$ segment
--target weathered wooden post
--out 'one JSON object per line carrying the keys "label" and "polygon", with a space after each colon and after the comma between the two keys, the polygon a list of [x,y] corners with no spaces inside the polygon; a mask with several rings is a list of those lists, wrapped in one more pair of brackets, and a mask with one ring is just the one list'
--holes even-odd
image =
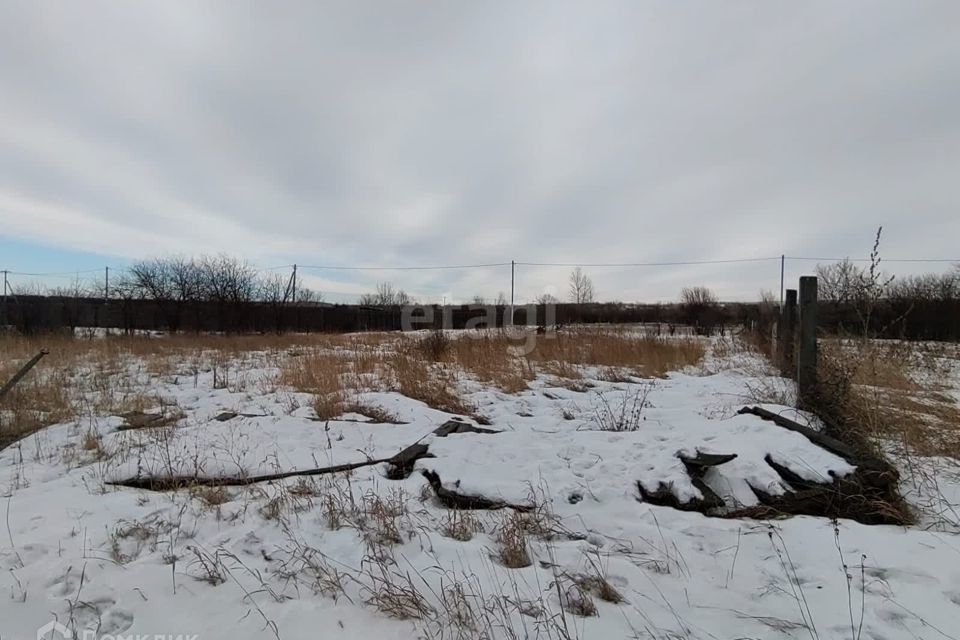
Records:
{"label": "weathered wooden post", "polygon": [[796,360],[795,356],[796,342],[797,307],[797,290],[793,289],[786,290],[785,303],[781,313],[778,340],[779,346],[780,366],[783,373],[793,378],[796,374]]}
{"label": "weathered wooden post", "polygon": [[36,365],[43,357],[49,353],[45,348],[39,352],[30,360],[23,365],[14,375],[11,379],[0,388],[0,400]]}
{"label": "weathered wooden post", "polygon": [[802,403],[812,396],[816,385],[817,361],[817,278],[813,276],[804,276],[800,278],[799,299],[800,310],[799,315],[799,337],[797,377],[799,396]]}

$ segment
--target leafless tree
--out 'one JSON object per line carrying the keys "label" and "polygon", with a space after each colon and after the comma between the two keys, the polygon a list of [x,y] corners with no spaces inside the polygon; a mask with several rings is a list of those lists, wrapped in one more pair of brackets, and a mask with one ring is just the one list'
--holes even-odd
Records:
{"label": "leafless tree", "polygon": [[718,305],[718,299],[715,293],[709,288],[702,286],[696,286],[694,287],[684,288],[681,293],[681,300],[684,306],[691,308],[706,308]]}
{"label": "leafless tree", "polygon": [[363,294],[359,300],[360,305],[375,306],[404,306],[412,303],[412,299],[406,292],[401,289],[396,289],[391,283],[386,282],[377,284],[376,293],[370,294]]}
{"label": "leafless tree", "polygon": [[864,275],[863,270],[847,258],[834,264],[817,265],[815,271],[818,281],[818,299],[840,303],[852,302],[860,296],[860,285]]}
{"label": "leafless tree", "polygon": [[539,305],[557,304],[559,301],[556,297],[549,293],[545,293],[538,296],[535,301]]}
{"label": "leafless tree", "polygon": [[718,323],[719,309],[718,298],[712,290],[704,286],[696,286],[683,289],[681,293],[682,308],[686,317],[686,321],[692,325],[698,333],[709,335]]}
{"label": "leafless tree", "polygon": [[594,287],[591,279],[582,270],[578,265],[571,273],[569,279],[569,291],[571,301],[577,304],[589,303],[594,301]]}
{"label": "leafless tree", "polygon": [[143,298],[158,300],[171,300],[173,296],[171,281],[163,260],[155,258],[135,262],[129,267],[128,272],[131,283],[141,292]]}
{"label": "leafless tree", "polygon": [[498,306],[507,306],[508,302],[504,292],[498,292],[495,304]]}
{"label": "leafless tree", "polygon": [[256,289],[256,270],[243,260],[221,254],[215,257],[204,257],[200,259],[199,267],[202,278],[202,285],[205,299],[215,302],[223,302],[238,303],[252,300]]}

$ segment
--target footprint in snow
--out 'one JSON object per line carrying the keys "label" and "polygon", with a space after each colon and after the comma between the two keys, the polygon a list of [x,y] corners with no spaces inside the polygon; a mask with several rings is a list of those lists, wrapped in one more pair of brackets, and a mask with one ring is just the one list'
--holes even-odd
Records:
{"label": "footprint in snow", "polygon": [[100,634],[103,636],[109,635],[114,636],[123,633],[132,627],[134,621],[134,617],[132,613],[123,609],[116,608],[108,610],[101,620]]}

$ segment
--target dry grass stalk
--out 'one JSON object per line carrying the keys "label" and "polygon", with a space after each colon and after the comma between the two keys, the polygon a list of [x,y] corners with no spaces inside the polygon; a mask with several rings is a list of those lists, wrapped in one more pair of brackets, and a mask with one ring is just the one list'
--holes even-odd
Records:
{"label": "dry grass stalk", "polygon": [[551,362],[610,367],[616,367],[632,371],[638,376],[651,377],[662,377],[668,372],[699,364],[706,352],[706,341],[693,338],[668,338],[648,335],[624,329],[590,329],[565,330],[552,337],[537,340],[528,358],[538,363]]}
{"label": "dry grass stalk", "polygon": [[384,562],[377,558],[368,558],[364,561],[366,582],[361,590],[367,594],[366,602],[388,616],[403,620],[428,618],[434,615],[435,611],[424,594],[420,592],[410,575],[388,570]]}
{"label": "dry grass stalk", "polygon": [[852,434],[876,448],[891,444],[899,446],[903,455],[944,456],[960,460],[960,407],[943,390],[941,383],[944,373],[936,362],[917,355],[912,344],[885,344],[874,341],[857,341],[826,340],[821,342],[819,364],[820,392],[826,404],[829,417],[843,430],[853,430]]}
{"label": "dry grass stalk", "polygon": [[646,408],[650,406],[648,398],[654,387],[654,382],[650,381],[641,385],[632,392],[628,390],[622,392],[620,396],[612,401],[603,393],[596,393],[599,400],[594,412],[593,423],[597,429],[602,431],[625,432],[637,431],[642,425],[644,418],[643,413]]}
{"label": "dry grass stalk", "polygon": [[368,418],[374,423],[389,424],[404,424],[397,415],[380,406],[360,401],[350,401],[345,403],[341,407],[341,413],[354,413],[359,414]]}
{"label": "dry grass stalk", "polygon": [[465,510],[450,510],[447,515],[442,525],[441,531],[444,536],[453,539],[463,542],[471,540],[476,533],[484,531],[481,523],[472,512]]}
{"label": "dry grass stalk", "polygon": [[565,611],[578,616],[585,617],[597,616],[597,609],[595,604],[587,591],[580,586],[576,581],[561,579],[556,586],[560,595],[561,605]]}
{"label": "dry grass stalk", "polygon": [[497,533],[498,550],[495,558],[504,566],[510,568],[523,568],[532,564],[526,540],[526,534],[529,526],[523,515],[511,510],[501,523]]}
{"label": "dry grass stalk", "polygon": [[458,365],[481,382],[495,387],[507,393],[517,393],[528,389],[527,382],[535,378],[535,372],[527,361],[516,354],[517,343],[505,334],[484,333],[469,333],[450,341],[444,356],[444,361]]}
{"label": "dry grass stalk", "polygon": [[473,417],[477,409],[457,394],[457,381],[455,372],[443,365],[433,365],[416,359],[408,353],[396,353],[388,358],[394,381],[394,389],[405,396],[422,402],[435,409],[449,413]]}
{"label": "dry grass stalk", "polygon": [[345,368],[344,361],[340,357],[324,353],[312,353],[309,355],[288,359],[282,365],[279,376],[280,383],[302,392],[314,394],[312,405],[319,420],[329,420],[342,414],[345,394],[342,378]]}
{"label": "dry grass stalk", "polygon": [[231,501],[233,497],[230,491],[225,487],[212,487],[196,486],[191,491],[191,495],[202,502],[205,506],[213,508],[220,506]]}

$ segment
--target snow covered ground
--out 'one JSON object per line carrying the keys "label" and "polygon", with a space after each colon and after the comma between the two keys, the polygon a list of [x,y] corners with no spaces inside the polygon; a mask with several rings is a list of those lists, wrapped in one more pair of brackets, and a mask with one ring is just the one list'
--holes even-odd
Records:
{"label": "snow covered ground", "polygon": [[[328,422],[315,420],[308,395],[275,385],[276,354],[244,354],[242,385],[218,389],[213,371],[173,370],[161,373],[132,363],[126,372],[183,412],[178,422],[164,428],[123,430],[123,418],[92,413],[77,421],[51,426],[0,452],[0,484],[5,530],[0,537],[0,639],[35,638],[39,627],[55,619],[81,637],[193,635],[201,639],[278,637],[477,638],[954,638],[960,636],[960,536],[930,527],[872,526],[805,516],[772,521],[721,519],[647,504],[639,500],[638,481],[649,491],[666,482],[679,497],[699,496],[676,453],[737,453],[737,459],[709,471],[704,481],[732,506],[754,504],[751,486],[776,495],[784,490],[780,478],[764,460],[767,455],[806,479],[847,475],[851,465],[792,432],[736,409],[752,403],[759,385],[789,387],[739,353],[712,356],[700,367],[670,373],[665,379],[610,382],[588,367],[579,392],[541,373],[521,393],[507,394],[464,377],[459,390],[501,434],[432,434],[450,415],[391,391],[363,391],[358,400],[385,408],[404,424],[374,424],[353,413]],[[419,440],[431,450],[407,479],[389,480],[384,463],[341,473],[232,487],[161,492],[118,487],[108,483],[136,476],[192,475],[200,478],[293,471],[388,457]],[[450,511],[437,502],[420,470],[435,471],[448,489],[535,507],[531,511]],[[943,495],[959,495],[956,477],[943,474]],[[601,430],[612,421],[636,430]],[[215,420],[224,411],[243,414],[223,421]],[[775,411],[796,413],[783,405],[764,405]]]}

